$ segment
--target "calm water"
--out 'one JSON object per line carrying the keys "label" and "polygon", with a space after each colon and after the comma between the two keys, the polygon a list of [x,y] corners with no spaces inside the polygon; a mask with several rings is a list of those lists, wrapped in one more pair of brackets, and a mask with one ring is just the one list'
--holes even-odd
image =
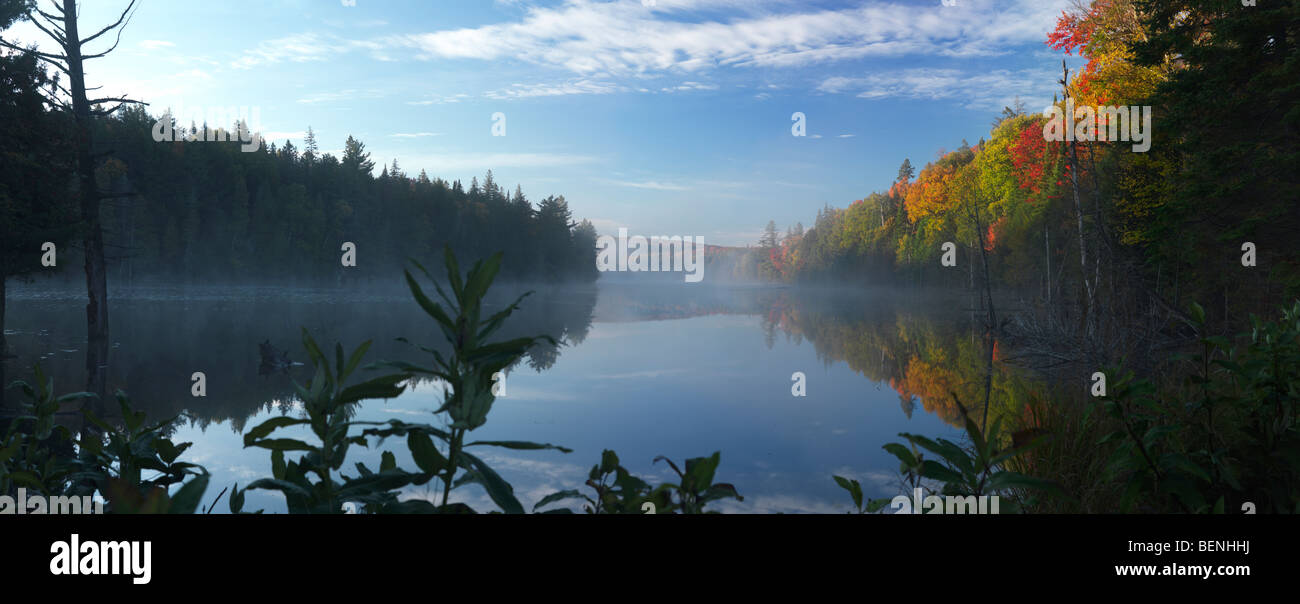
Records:
{"label": "calm water", "polygon": [[[830,477],[835,474],[858,478],[874,497],[898,494],[897,463],[880,449],[902,432],[957,438],[954,391],[971,405],[982,401],[983,341],[973,334],[971,316],[960,302],[859,293],[811,293],[775,288],[671,288],[605,284],[599,288],[538,291],[500,337],[545,333],[564,338],[564,347],[537,349],[512,370],[487,425],[474,433],[475,438],[550,442],[574,449],[574,453],[495,451],[483,456],[513,485],[526,508],[556,490],[580,488],[603,448],[615,449],[628,469],[653,482],[670,478],[671,470],[651,460],[661,454],[678,460],[722,451],[719,480],[734,483],[746,499],[719,506],[729,512],[846,512],[851,503]],[[380,295],[252,287],[229,289],[137,289],[113,292],[111,386],[128,391],[137,407],[158,418],[187,414],[174,440],[194,442],[186,457],[213,473],[209,502],[223,486],[271,475],[267,451],[242,447],[241,431],[279,414],[298,414],[289,380],[311,378],[301,366],[286,374],[259,375],[258,343],[269,340],[296,361],[306,361],[299,337],[303,326],[325,347],[341,340],[348,351],[367,338],[375,342],[368,359],[424,360],[419,351],[393,340],[402,335],[419,344],[439,341],[433,324],[406,294]],[[11,290],[7,330],[15,359],[8,363],[9,379],[24,377],[37,359],[55,377],[59,393],[83,389],[84,301],[77,292],[27,288]],[[431,421],[442,394],[436,387],[422,386],[396,400],[367,402],[356,413],[359,420]],[[998,365],[993,388],[1008,401],[1035,391],[1034,383]],[[402,467],[414,468],[401,439],[353,452],[351,459],[377,468],[381,450],[393,450]],[[245,510],[284,511],[279,493],[249,492]],[[495,509],[479,486],[460,490],[460,498],[481,511]],[[190,375],[197,370],[207,374],[207,398],[190,397]],[[806,375],[806,397],[791,396],[794,372]],[[431,487],[419,487],[413,496],[432,496]]]}

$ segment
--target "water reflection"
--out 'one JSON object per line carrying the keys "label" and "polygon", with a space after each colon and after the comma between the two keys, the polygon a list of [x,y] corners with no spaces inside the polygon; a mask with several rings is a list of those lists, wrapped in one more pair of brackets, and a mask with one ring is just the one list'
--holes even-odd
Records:
{"label": "water reflection", "polygon": [[[528,452],[492,460],[528,506],[550,492],[578,487],[603,448],[616,449],[632,471],[648,479],[667,479],[665,466],[649,463],[657,454],[682,459],[723,451],[722,471],[747,498],[726,508],[731,511],[834,512],[848,509],[830,474],[859,478],[877,496],[894,495],[896,462],[879,448],[902,431],[957,438],[955,396],[973,409],[983,403],[987,355],[995,359],[989,382],[991,415],[1014,413],[1043,392],[1041,383],[1002,363],[1004,344],[983,337],[983,325],[968,299],[926,295],[761,287],[701,288],[621,284],[577,289],[543,289],[527,299],[499,336],[503,338],[548,333],[563,345],[535,347],[510,373],[508,393],[476,438],[552,442],[575,448],[573,455]],[[239,433],[276,414],[297,414],[291,382],[310,379],[300,341],[303,326],[323,345],[340,340],[349,349],[366,340],[375,342],[368,359],[423,361],[425,354],[395,339],[427,345],[442,342],[434,324],[404,292],[341,295],[330,291],[247,288],[239,290],[140,290],[122,293],[113,306],[114,344],[108,387],[128,391],[137,407],[160,419],[187,412],[191,419],[175,438],[195,442],[192,461],[208,466],[217,485],[248,481],[268,472],[265,451],[243,449]],[[25,377],[38,359],[63,392],[78,390],[84,368],[84,303],[76,294],[19,290],[10,301],[10,376]],[[368,403],[356,412],[358,421],[429,421],[442,396],[435,385],[422,385],[393,401]],[[792,398],[790,376],[795,371],[808,374],[808,397]],[[192,398],[190,376],[198,370],[207,375],[207,398]],[[249,500],[248,509],[282,510],[282,502],[260,494]],[[376,466],[380,448],[357,450],[358,460]],[[497,306],[511,302],[517,292],[502,288],[492,300]],[[382,446],[410,465],[400,444]],[[469,489],[463,495],[472,506],[481,494]]]}
{"label": "water reflection", "polygon": [[[232,429],[241,431],[249,417],[273,405],[284,406],[293,396],[292,380],[305,381],[311,377],[304,365],[301,331],[305,327],[322,346],[342,341],[349,349],[366,340],[374,340],[369,359],[412,359],[423,353],[396,340],[402,336],[417,344],[439,344],[443,338],[408,295],[359,295],[316,290],[152,288],[117,292],[112,309],[113,355],[106,379],[109,391],[125,390],[136,407],[159,419],[186,412],[203,425],[230,420]],[[15,357],[8,362],[8,375],[23,379],[39,361],[61,391],[80,390],[76,381],[84,374],[85,336],[84,303],[74,291],[18,290],[10,293],[9,346]],[[538,291],[515,316],[520,319],[502,328],[501,337],[517,337],[534,332],[552,334],[563,343],[580,343],[589,329],[596,298],[595,287]],[[536,347],[523,361],[538,372],[550,368],[561,353],[556,346]],[[190,395],[191,375],[203,371],[207,385],[206,397],[197,400]],[[513,300],[508,288],[491,295],[486,313]]]}

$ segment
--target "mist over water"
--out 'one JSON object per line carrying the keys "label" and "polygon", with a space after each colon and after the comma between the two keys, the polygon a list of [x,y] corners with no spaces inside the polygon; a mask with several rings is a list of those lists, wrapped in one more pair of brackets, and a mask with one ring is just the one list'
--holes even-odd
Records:
{"label": "mist over water", "polygon": [[[484,456],[514,487],[527,508],[549,493],[581,483],[603,449],[616,449],[629,470],[655,481],[669,479],[669,468],[651,463],[658,454],[677,459],[723,452],[721,472],[746,498],[720,507],[729,512],[841,512],[847,510],[831,474],[858,478],[874,497],[899,493],[895,462],[879,448],[902,432],[954,436],[957,415],[949,393],[975,392],[982,383],[982,357],[969,311],[958,301],[912,292],[833,289],[798,291],[782,287],[742,285],[664,285],[658,282],[602,281],[599,285],[537,288],[497,336],[502,339],[545,333],[561,341],[561,346],[538,345],[507,373],[505,395],[495,402],[491,423],[473,433],[478,440],[524,439],[564,445],[575,452],[513,451]],[[243,448],[242,431],[274,415],[300,414],[291,382],[311,379],[300,337],[304,326],[323,347],[341,341],[347,350],[373,339],[369,360],[427,361],[428,355],[395,339],[438,348],[443,337],[407,293],[397,288],[153,287],[120,288],[114,292],[109,389],[124,391],[155,420],[185,414],[174,440],[195,442],[187,455],[213,473],[213,485],[244,484],[270,471],[265,450]],[[22,355],[8,362],[9,376],[23,378],[39,360],[60,392],[79,390],[84,370],[84,297],[75,290],[33,284],[11,290],[8,328],[11,347]],[[430,421],[443,396],[438,383],[420,383],[394,401],[366,401],[355,410],[357,421]],[[400,465],[412,463],[403,442],[373,443],[369,449],[354,451],[357,460],[375,467],[383,450],[394,452]],[[999,367],[994,386],[1000,393],[1033,390],[1035,383],[1009,368]],[[293,363],[282,371],[260,368],[259,345],[265,341]],[[282,496],[253,490],[245,509],[284,512]],[[513,301],[525,286],[504,283],[494,288],[485,313]],[[485,509],[494,508],[482,489],[472,486],[459,490],[461,500]],[[191,375],[200,370],[207,376],[207,397],[191,397]],[[792,395],[793,373],[806,375],[806,397]]]}

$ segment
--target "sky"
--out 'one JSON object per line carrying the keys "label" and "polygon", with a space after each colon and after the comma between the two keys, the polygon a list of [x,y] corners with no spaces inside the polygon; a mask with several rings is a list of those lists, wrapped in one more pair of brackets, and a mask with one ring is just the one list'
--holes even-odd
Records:
{"label": "sky", "polygon": [[[88,84],[150,103],[149,112],[244,109],[255,126],[280,147],[288,139],[298,146],[311,126],[322,151],[339,155],[349,134],[364,142],[378,165],[398,161],[403,172],[465,182],[492,169],[497,182],[512,190],[518,184],[532,201],[563,194],[576,218],[589,218],[601,233],[697,236],[714,245],[753,245],[770,219],[783,230],[799,221],[809,227],[824,204],[841,207],[891,185],[905,157],[919,168],[945,151],[986,136],[995,116],[1018,99],[1033,113],[1050,104],[1064,57],[1077,70],[1080,60],[1053,52],[1043,43],[1068,0],[921,0],[162,0],[139,0],[115,52],[89,63]],[[80,9],[83,36],[115,21],[129,0],[86,0]],[[24,22],[4,33],[4,38],[49,47],[36,27]],[[795,113],[804,114],[805,136],[794,136]],[[112,44],[107,35],[89,46],[96,52]]]}

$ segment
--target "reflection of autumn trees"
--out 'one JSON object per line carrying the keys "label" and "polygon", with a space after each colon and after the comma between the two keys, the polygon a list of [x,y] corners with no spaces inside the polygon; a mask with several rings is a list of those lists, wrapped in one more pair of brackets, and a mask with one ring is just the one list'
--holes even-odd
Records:
{"label": "reflection of autumn trees", "polygon": [[[854,371],[874,381],[887,384],[898,393],[902,410],[910,417],[917,401],[925,411],[959,427],[960,412],[953,399],[954,394],[972,411],[980,409],[984,400],[985,340],[972,329],[969,317],[948,309],[929,309],[877,299],[850,301],[831,301],[783,294],[771,302],[767,323],[791,336],[811,340],[819,359],[828,364],[843,361]],[[1003,364],[1001,345],[994,340],[994,360],[991,384],[991,416],[1022,409],[1024,404],[1041,394],[1042,387],[1015,368]]]}

